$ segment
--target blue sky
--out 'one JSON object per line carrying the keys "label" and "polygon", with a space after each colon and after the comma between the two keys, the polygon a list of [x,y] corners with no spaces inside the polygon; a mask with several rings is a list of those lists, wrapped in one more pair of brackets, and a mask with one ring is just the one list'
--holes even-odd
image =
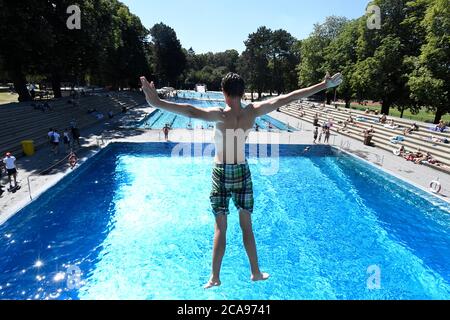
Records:
{"label": "blue sky", "polygon": [[149,28],[156,23],[162,22],[174,28],[183,46],[187,49],[191,47],[198,53],[223,51],[229,49],[235,49],[241,52],[245,47],[243,43],[247,38],[249,34],[256,31],[258,27],[264,25],[272,29],[285,29],[298,39],[304,39],[313,29],[314,23],[321,22],[328,16],[333,15],[344,16],[350,18],[356,18],[363,15],[369,0],[248,0],[122,0],[130,9],[132,13],[140,17],[144,25]]}

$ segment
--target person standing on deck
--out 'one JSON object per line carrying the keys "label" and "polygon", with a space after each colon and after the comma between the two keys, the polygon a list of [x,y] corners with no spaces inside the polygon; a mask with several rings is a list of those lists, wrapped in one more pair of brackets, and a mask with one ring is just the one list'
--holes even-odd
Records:
{"label": "person standing on deck", "polygon": [[145,77],[141,77],[142,86],[148,104],[154,107],[188,117],[216,123],[214,140],[216,153],[212,175],[212,190],[210,196],[211,207],[215,217],[215,229],[212,264],[212,271],[210,279],[205,286],[206,289],[221,285],[220,272],[226,245],[227,217],[229,213],[229,202],[231,198],[239,211],[240,224],[243,234],[243,241],[249,260],[251,268],[251,281],[268,280],[269,274],[261,272],[258,261],[257,251],[252,224],[252,215],[254,206],[253,189],[251,174],[245,155],[245,143],[255,123],[256,118],[272,112],[292,102],[306,98],[329,88],[337,87],[343,80],[341,73],[331,77],[327,75],[324,81],[313,86],[260,102],[256,102],[243,107],[242,100],[245,90],[244,80],[237,74],[229,73],[222,79],[222,89],[226,104],[226,108],[199,108],[189,104],[177,103],[161,100],[158,96],[154,83],[149,83]]}
{"label": "person standing on deck", "polygon": [[169,139],[169,136],[170,128],[169,124],[165,124],[165,125],[162,131],[163,131],[165,138],[166,143]]}
{"label": "person standing on deck", "polygon": [[331,129],[327,127],[325,130],[325,134],[324,143],[328,144],[329,143],[330,135],[331,135],[331,131],[330,131]]}
{"label": "person standing on deck", "polygon": [[[15,162],[16,162],[16,158],[9,152],[7,152],[3,161],[5,164],[6,169],[10,186],[10,190],[17,189],[18,186],[17,181],[17,170]],[[13,188],[11,176],[14,180],[14,186]]]}
{"label": "person standing on deck", "polygon": [[318,131],[318,127],[314,127],[313,139],[313,143],[315,144],[318,142],[316,142],[318,138],[319,133]]}

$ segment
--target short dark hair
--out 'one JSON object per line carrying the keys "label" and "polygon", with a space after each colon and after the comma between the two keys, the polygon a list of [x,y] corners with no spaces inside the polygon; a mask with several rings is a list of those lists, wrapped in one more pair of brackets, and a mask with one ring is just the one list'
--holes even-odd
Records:
{"label": "short dark hair", "polygon": [[241,76],[235,73],[229,72],[222,80],[222,89],[228,96],[233,97],[241,97],[244,95],[245,89],[245,83]]}

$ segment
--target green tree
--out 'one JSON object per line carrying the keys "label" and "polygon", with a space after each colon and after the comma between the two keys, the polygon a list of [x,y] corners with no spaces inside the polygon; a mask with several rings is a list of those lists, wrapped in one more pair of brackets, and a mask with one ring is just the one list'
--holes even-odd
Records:
{"label": "green tree", "polygon": [[298,68],[299,74],[299,85],[304,86],[308,86],[323,80],[324,75],[326,72],[326,64],[325,51],[333,39],[337,37],[347,22],[347,18],[332,16],[327,18],[323,24],[316,24],[312,33],[307,39],[303,40],[301,50],[302,56],[301,63]]}
{"label": "green tree", "polygon": [[360,19],[351,21],[344,26],[341,33],[335,38],[331,42],[328,47],[324,50],[326,63],[325,64],[325,69],[332,74],[340,72],[344,75],[344,82],[336,89],[339,96],[344,99],[347,108],[349,108],[351,100],[355,98],[354,89],[352,86],[352,79],[357,61],[357,56],[355,44],[359,36],[359,24],[361,23]]}
{"label": "green tree", "polygon": [[[312,33],[308,38],[302,41],[301,52],[301,64],[297,67],[298,73],[299,86],[309,86],[322,80],[327,71],[326,49],[334,39],[338,37],[343,28],[348,22],[347,18],[332,16],[326,18],[325,22],[321,24],[316,24]],[[330,103],[334,90],[326,91],[327,102]]]}
{"label": "green tree", "polygon": [[0,33],[2,36],[2,42],[0,48],[0,55],[4,70],[8,77],[13,83],[16,91],[19,95],[19,101],[27,101],[32,100],[27,88],[27,81],[26,76],[34,71],[39,64],[40,60],[44,58],[45,48],[51,34],[51,28],[48,23],[43,17],[45,16],[45,3],[37,1],[27,0],[20,1],[6,0],[0,0]]}
{"label": "green tree", "polygon": [[131,14],[126,6],[116,0],[81,0],[76,2],[81,10],[81,29],[69,30],[66,25],[68,16],[66,9],[73,4],[70,0],[50,1],[20,1],[0,0],[0,17],[4,23],[0,26],[3,41],[0,53],[2,64],[8,75],[13,81],[21,101],[29,100],[30,97],[26,87],[27,79],[43,79],[51,82],[55,97],[61,97],[61,82],[84,84],[88,78],[100,84],[112,84],[113,86],[137,84],[137,79],[140,74],[148,74],[148,46],[145,40],[148,33],[137,17]]}
{"label": "green tree", "polygon": [[272,37],[272,31],[266,27],[263,26],[258,28],[256,32],[249,35],[248,39],[244,42],[246,46],[246,50],[242,53],[240,64],[239,71],[246,79],[250,90],[258,92],[258,98],[260,99],[264,90],[270,89],[270,81],[271,79],[269,65],[269,60]]}
{"label": "green tree", "polygon": [[[359,26],[359,37],[357,43],[358,62],[355,67],[356,78],[366,81],[358,84],[354,80],[354,86],[358,91],[357,96],[361,96],[361,93],[366,93],[366,98],[382,102],[382,113],[387,114],[392,106],[397,106],[402,112],[413,104],[409,97],[409,88],[407,85],[407,69],[408,65],[405,65],[405,58],[414,54],[414,46],[410,44],[411,36],[411,31],[406,21],[408,11],[406,6],[407,0],[374,0],[371,4],[378,6],[381,10],[381,29],[369,29],[365,23],[370,16],[364,16],[362,21]],[[361,72],[367,72],[366,76]],[[361,88],[365,86],[368,88]]]}
{"label": "green tree", "polygon": [[191,48],[185,52],[187,59],[187,66],[183,77],[184,79],[184,86],[191,89],[195,86],[196,83],[201,83],[206,84],[209,90],[214,90],[216,91],[221,90],[221,79],[229,72],[236,72],[239,59],[239,53],[235,50],[229,50],[222,52],[214,53],[210,52],[203,54],[195,54],[194,50]]}
{"label": "green tree", "polygon": [[136,88],[138,85],[138,79],[140,75],[150,76],[149,57],[151,53],[151,48],[146,39],[149,32],[142,24],[139,18],[131,13],[127,7],[118,2],[111,8],[112,14],[111,28],[112,32],[108,33],[107,51],[105,55],[105,61],[102,65],[103,81],[115,88],[128,87]]}
{"label": "green tree", "polygon": [[426,39],[421,49],[421,54],[415,61],[415,68],[409,78],[408,84],[411,89],[411,97],[418,103],[436,112],[435,123],[438,123],[444,115],[450,111],[450,41],[450,0],[433,0],[432,5],[427,8],[425,16],[420,26],[425,29],[426,35]]}
{"label": "green tree", "polygon": [[187,64],[186,56],[182,49],[180,42],[177,37],[175,32],[172,28],[162,23],[160,23],[153,26],[150,31],[152,37],[153,47],[154,71],[156,77],[159,83],[170,86],[176,86],[178,78],[183,72]]}
{"label": "green tree", "polygon": [[272,71],[272,78],[270,84],[270,90],[275,91],[279,94],[286,91],[287,88],[291,89],[292,87],[293,80],[295,81],[296,77],[296,73],[295,69],[299,62],[299,57],[296,53],[294,46],[297,40],[289,33],[283,29],[272,31],[271,37],[272,37],[269,55],[270,59],[269,66]]}

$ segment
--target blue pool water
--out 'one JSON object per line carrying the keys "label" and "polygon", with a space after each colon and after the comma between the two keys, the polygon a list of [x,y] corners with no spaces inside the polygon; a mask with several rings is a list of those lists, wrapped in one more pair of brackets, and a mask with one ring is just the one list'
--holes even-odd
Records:
{"label": "blue pool water", "polygon": [[[189,123],[191,129],[206,129],[211,128],[213,124],[201,120],[191,119],[161,110],[156,110],[139,123],[137,124],[139,128],[158,130],[162,129],[167,123],[173,128],[184,129],[188,128]],[[171,99],[171,100],[178,103],[187,103],[202,108],[221,107],[225,107],[224,97],[222,93],[214,92],[210,92],[202,94],[190,91],[179,91],[178,93],[179,99]],[[291,126],[273,118],[267,115],[255,119],[255,125],[258,125],[261,131],[296,131],[296,129]]]}
{"label": "blue pool water", "polygon": [[183,90],[178,90],[177,93],[179,98],[194,99],[205,99],[216,100],[220,100],[224,101],[224,97],[222,93],[222,92],[213,91],[209,91],[205,93],[201,93],[193,91]]}
{"label": "blue pool water", "polygon": [[[209,205],[210,178],[212,158],[169,157],[173,144],[112,144],[0,227],[0,299],[450,299],[450,205],[426,193],[352,157],[337,154],[326,146],[312,146],[311,153],[303,154],[304,146],[282,146],[276,175],[270,176],[263,174],[269,165],[267,159],[250,158],[255,194],[254,226],[262,270],[273,276],[265,283],[250,283],[248,262],[242,244],[237,212],[232,210],[229,220],[227,252],[223,262],[222,287],[207,291],[201,287],[209,278],[214,220]],[[368,266],[377,265],[380,270],[380,289],[368,290]],[[66,283],[69,276],[73,281]]]}

